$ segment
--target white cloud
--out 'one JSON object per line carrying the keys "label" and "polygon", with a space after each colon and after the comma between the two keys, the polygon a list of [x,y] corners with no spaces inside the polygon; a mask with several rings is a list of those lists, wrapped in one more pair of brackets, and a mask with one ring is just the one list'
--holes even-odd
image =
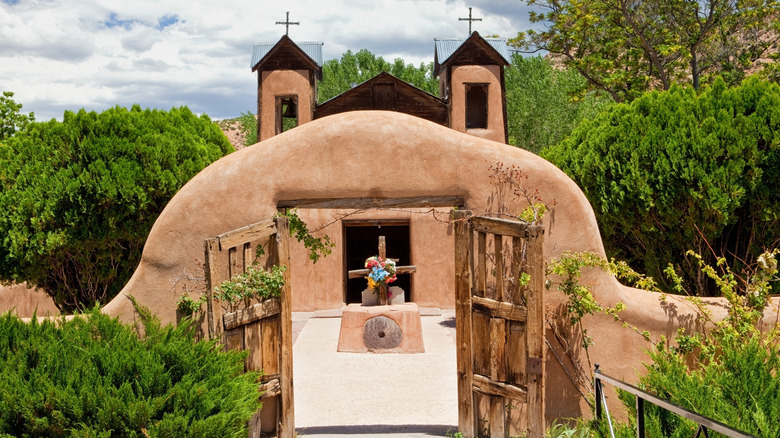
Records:
{"label": "white cloud", "polygon": [[[232,117],[254,108],[256,80],[249,68],[252,43],[277,41],[284,32],[284,26],[276,25],[290,11],[290,19],[301,23],[289,29],[294,41],[324,41],[324,59],[338,58],[347,49],[355,51],[366,48],[390,61],[397,57],[416,64],[433,61],[433,38],[438,37],[467,36],[468,24],[457,19],[468,15],[466,0],[386,0],[379,2],[360,0],[223,0],[219,2],[200,0],[135,1],[111,0],[0,0],[0,90],[15,91],[15,100],[24,105],[24,111],[34,111],[38,119],[61,118],[64,110],[88,109],[100,111],[115,105],[128,106],[134,103],[164,109],[181,105],[216,118]],[[527,9],[521,0],[471,0],[474,16],[483,18],[473,26],[481,33],[511,37],[527,27]]]}

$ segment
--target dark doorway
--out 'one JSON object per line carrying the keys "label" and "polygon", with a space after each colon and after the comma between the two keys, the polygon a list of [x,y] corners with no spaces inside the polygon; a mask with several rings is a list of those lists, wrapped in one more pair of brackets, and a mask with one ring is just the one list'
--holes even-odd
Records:
{"label": "dark doorway", "polygon": [[[397,221],[389,222],[366,222],[344,223],[344,236],[346,269],[344,273],[346,280],[346,292],[345,300],[347,304],[362,302],[362,292],[367,286],[367,281],[363,278],[347,279],[347,270],[363,269],[365,261],[369,257],[378,255],[378,248],[379,236],[385,236],[387,257],[393,259],[398,259],[397,266],[411,265],[410,254],[410,237],[409,224]],[[405,291],[405,298],[408,303],[412,301],[411,275],[407,274],[397,275],[397,280],[390,285],[397,286]]]}

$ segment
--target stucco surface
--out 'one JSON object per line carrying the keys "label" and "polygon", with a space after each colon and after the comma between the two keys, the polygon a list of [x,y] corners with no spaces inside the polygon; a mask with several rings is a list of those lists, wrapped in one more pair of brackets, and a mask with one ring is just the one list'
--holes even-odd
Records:
{"label": "stucco surface", "polygon": [[304,70],[274,70],[262,72],[261,109],[261,126],[260,139],[266,139],[276,135],[276,97],[296,96],[298,105],[298,124],[303,124],[309,122],[313,119],[313,92],[308,78],[310,73]]}
{"label": "stucco surface", "polygon": [[488,91],[488,117],[486,129],[472,129],[468,130],[471,135],[504,143],[505,139],[503,92],[501,88],[501,67],[497,65],[482,66],[478,65],[452,66],[451,89],[451,124],[452,128],[461,132],[466,132],[466,83],[482,83],[489,84]]}
{"label": "stucco surface", "polygon": [[[465,134],[404,114],[388,112],[350,112],[316,120],[225,157],[206,168],[180,190],[161,214],[150,233],[138,268],[120,295],[105,307],[105,311],[129,321],[134,317],[133,307],[127,296],[131,295],[159,315],[163,322],[174,322],[178,290],[172,286],[176,279],[203,272],[197,261],[203,259],[204,239],[274,216],[278,200],[309,198],[367,197],[462,196],[468,209],[479,214],[497,208],[487,168],[497,162],[520,168],[528,177],[528,186],[539,190],[542,199],[552,207],[543,220],[546,227],[545,248],[547,258],[559,256],[564,250],[604,252],[593,210],[576,184],[552,164],[525,150]],[[622,300],[627,306],[622,316],[640,330],[649,330],[653,336],[671,335],[680,327],[690,327],[694,322],[694,311],[680,297],[671,296],[661,302],[658,295],[621,286],[613,277],[599,270],[592,270],[583,275],[583,282],[592,286],[595,297],[602,305],[610,305]],[[604,372],[634,382],[649,345],[638,334],[623,328],[609,317],[599,316],[586,319],[584,323],[595,343],[588,358],[578,358],[584,366],[600,361]],[[546,390],[549,418],[579,416],[588,409],[553,354],[547,352]],[[566,299],[552,288],[545,299],[548,315],[558,311]],[[549,329],[546,337],[567,366],[572,367]],[[717,316],[724,315],[724,308],[715,302],[712,311]]]}
{"label": "stucco surface", "polygon": [[27,318],[32,317],[34,313],[39,316],[52,315],[57,315],[60,313],[53,301],[47,294],[42,291],[33,288],[29,288],[24,284],[16,284],[7,286],[0,286],[0,314],[9,311],[22,318]]}

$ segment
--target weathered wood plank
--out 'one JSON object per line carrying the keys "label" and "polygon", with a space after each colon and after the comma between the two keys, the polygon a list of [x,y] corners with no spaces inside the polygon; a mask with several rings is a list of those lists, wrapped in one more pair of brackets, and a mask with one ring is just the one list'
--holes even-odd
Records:
{"label": "weathered wood plank", "polygon": [[524,322],[509,322],[509,329],[507,333],[507,355],[508,359],[507,364],[507,383],[515,385],[521,385],[526,386],[526,358],[527,354],[526,349],[526,331]]}
{"label": "weathered wood plank", "polygon": [[454,254],[455,258],[456,323],[456,334],[458,382],[458,430],[466,437],[475,437],[475,412],[473,396],[473,375],[471,333],[472,328],[471,317],[470,263],[469,259],[473,246],[471,227],[467,218],[471,215],[471,211],[461,210],[453,211],[455,242]]}
{"label": "weathered wood plank", "polygon": [[473,388],[474,390],[484,394],[504,396],[524,403],[527,399],[527,392],[524,388],[517,386],[499,382],[492,381],[489,377],[479,374],[473,374]]}
{"label": "weathered wood plank", "polygon": [[208,333],[208,339],[215,339],[218,335],[216,323],[217,318],[215,314],[217,308],[213,294],[213,289],[218,285],[217,263],[218,243],[217,239],[206,239],[204,243],[204,271],[206,283],[206,298]]}
{"label": "weathered wood plank", "polygon": [[238,328],[224,332],[224,340],[223,351],[242,351],[244,348],[243,341],[244,343],[244,331],[242,326]]}
{"label": "weathered wood plank", "polygon": [[518,237],[526,237],[529,225],[523,222],[511,220],[478,216],[471,219],[473,226],[476,231],[507,236]]}
{"label": "weathered wood plank", "polygon": [[487,243],[486,245],[487,237],[485,232],[477,232],[477,256],[476,254],[477,261],[476,272],[477,284],[474,296],[485,297],[487,292],[487,270],[486,266],[487,254]]}
{"label": "weathered wood plank", "polygon": [[273,218],[233,230],[216,237],[219,242],[219,250],[225,250],[252,241],[261,239],[275,233],[276,229]]}
{"label": "weathered wood plank", "polygon": [[493,438],[506,438],[506,421],[505,414],[504,397],[495,395],[490,395],[490,417],[489,421],[490,437]]}
{"label": "weathered wood plank", "polygon": [[503,236],[497,233],[494,237],[495,280],[496,288],[496,299],[499,301],[506,301],[505,291],[504,268],[503,245]]}
{"label": "weathered wood plank", "polygon": [[527,310],[525,306],[516,305],[506,302],[500,302],[488,298],[476,297],[472,297],[472,308],[477,311],[487,314],[493,317],[500,318],[513,321],[524,322],[527,320]]}
{"label": "weathered wood plank", "polygon": [[281,311],[281,303],[279,298],[271,298],[262,302],[235,312],[226,313],[223,317],[223,324],[226,331],[236,327],[279,314]]}
{"label": "weathered wood plank", "polygon": [[262,324],[258,321],[249,324],[243,325],[244,331],[244,338],[243,343],[244,349],[248,350],[248,354],[246,362],[246,369],[253,371],[262,371],[262,350],[261,346],[262,340],[262,332],[261,334]]}
{"label": "weathered wood plank", "polygon": [[473,372],[479,374],[490,375],[490,370],[491,349],[490,340],[490,323],[491,319],[488,315],[478,312],[472,311],[472,344],[473,366]]}
{"label": "weathered wood plank", "polygon": [[229,268],[228,273],[229,278],[232,278],[234,275],[242,273],[243,271],[241,264],[242,262],[239,260],[237,248],[229,248],[228,251]]}
{"label": "weathered wood plank", "polygon": [[421,197],[391,198],[314,198],[302,199],[282,200],[277,203],[277,208],[322,208],[345,209],[392,208],[422,208],[445,207],[462,207],[465,203],[464,198],[460,196],[434,196],[428,197],[425,196]]}
{"label": "weathered wood plank", "polygon": [[472,390],[472,395],[474,402],[474,416],[475,414],[474,429],[476,433],[473,438],[482,437],[489,431],[490,397],[491,396]]}
{"label": "weathered wood plank", "polygon": [[290,285],[289,223],[287,217],[278,217],[274,218],[276,231],[275,241],[279,257],[280,265],[284,267],[284,284],[281,296],[280,331],[281,339],[280,364],[281,411],[279,415],[279,438],[295,438],[294,405],[293,362],[292,324],[292,299]]}
{"label": "weathered wood plank", "polygon": [[545,348],[544,339],[545,322],[544,315],[544,285],[545,281],[544,262],[544,227],[537,225],[529,226],[528,249],[528,272],[530,276],[529,291],[527,298],[528,306],[527,347],[529,357],[534,358],[535,372],[528,372],[527,379],[528,390],[529,438],[543,438],[545,434],[544,389]]}
{"label": "weathered wood plank", "polygon": [[506,301],[517,304],[523,303],[523,295],[524,287],[520,284],[520,280],[522,272],[523,260],[523,255],[524,239],[514,237],[512,240],[512,252],[511,271],[512,287],[507,300]]}
{"label": "weathered wood plank", "polygon": [[246,269],[251,266],[254,258],[252,253],[251,244],[248,242],[243,245],[242,272],[246,272]]}
{"label": "weathered wood plank", "polygon": [[490,347],[490,376],[492,380],[500,382],[505,382],[507,378],[506,337],[506,320],[499,318],[490,318],[490,325],[489,339]]}
{"label": "weathered wood plank", "polygon": [[261,327],[262,341],[262,368],[264,375],[269,375],[280,374],[280,325],[279,321],[281,315],[261,320],[262,328]]}

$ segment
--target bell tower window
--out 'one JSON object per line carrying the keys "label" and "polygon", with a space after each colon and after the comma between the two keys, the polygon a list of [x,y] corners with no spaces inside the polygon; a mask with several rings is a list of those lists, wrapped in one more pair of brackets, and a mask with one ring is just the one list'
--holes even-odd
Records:
{"label": "bell tower window", "polygon": [[465,83],[466,111],[466,129],[486,129],[488,117],[488,84],[480,83]]}
{"label": "bell tower window", "polygon": [[276,96],[276,134],[284,132],[297,126],[298,124],[298,98],[295,96]]}

